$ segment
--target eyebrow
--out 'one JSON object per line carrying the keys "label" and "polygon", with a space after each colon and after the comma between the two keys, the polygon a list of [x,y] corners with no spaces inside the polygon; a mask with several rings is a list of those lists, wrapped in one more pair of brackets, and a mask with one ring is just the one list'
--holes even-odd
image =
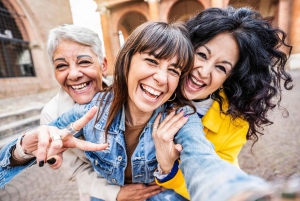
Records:
{"label": "eyebrow", "polygon": [[[89,55],[80,55],[76,57],[78,58],[76,59],[84,58],[82,57],[86,57],[93,58]],[[66,59],[64,58],[58,58],[54,60],[54,62],[57,61],[61,60],[66,61]]]}
{"label": "eyebrow", "polygon": [[54,60],[54,62],[60,60],[66,61],[66,59],[64,58],[58,58]]}
{"label": "eyebrow", "polygon": [[233,67],[232,63],[231,63],[228,61],[225,60],[221,62],[227,64],[231,66],[232,69]]}
{"label": "eyebrow", "polygon": [[[221,62],[227,64],[231,66],[231,68],[233,68],[233,64],[230,62],[225,60]],[[207,50],[210,55],[211,55],[211,51],[207,46],[203,45],[203,47]]]}
{"label": "eyebrow", "polygon": [[83,57],[86,57],[93,58],[89,55],[81,55],[77,56],[77,59],[79,59]]}
{"label": "eyebrow", "polygon": [[[177,63],[171,63],[170,66],[174,66],[173,67],[181,69],[183,67]],[[155,57],[155,59],[158,59],[156,54],[153,54],[148,52],[145,54],[149,54],[147,55]]]}
{"label": "eyebrow", "polygon": [[205,49],[209,52],[207,53],[211,54],[211,51],[207,46],[203,45],[204,48],[205,46]]}

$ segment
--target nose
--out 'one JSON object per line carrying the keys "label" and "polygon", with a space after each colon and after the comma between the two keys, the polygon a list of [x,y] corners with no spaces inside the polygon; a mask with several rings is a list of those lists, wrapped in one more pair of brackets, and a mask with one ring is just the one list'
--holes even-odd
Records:
{"label": "nose", "polygon": [[167,66],[166,68],[162,67],[163,68],[157,68],[157,70],[153,75],[153,79],[157,81],[156,82],[160,85],[163,85],[167,83],[168,79]]}
{"label": "nose", "polygon": [[202,78],[206,78],[210,77],[212,70],[213,72],[214,67],[213,65],[207,62],[208,63],[203,63],[199,69],[198,71],[200,75]]}
{"label": "nose", "polygon": [[69,69],[70,68],[68,76],[68,79],[71,80],[75,81],[79,79],[79,78],[83,76],[82,71],[81,73],[80,69],[77,68],[76,65],[70,65]]}

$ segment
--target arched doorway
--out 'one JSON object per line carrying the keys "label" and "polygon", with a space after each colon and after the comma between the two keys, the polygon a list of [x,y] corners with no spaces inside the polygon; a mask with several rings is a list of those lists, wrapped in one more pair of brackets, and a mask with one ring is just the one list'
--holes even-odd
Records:
{"label": "arched doorway", "polygon": [[120,46],[122,46],[124,42],[133,30],[138,26],[143,23],[147,21],[146,17],[142,14],[138,12],[128,12],[122,17],[118,26],[118,31],[120,43]]}
{"label": "arched doorway", "polygon": [[21,19],[22,17],[25,18],[25,17],[15,12],[11,6],[8,1],[0,1],[0,78],[15,77],[35,76],[35,72],[32,60],[31,52],[29,46],[29,39]]}
{"label": "arched doorway", "polygon": [[190,1],[184,0],[186,1],[179,1],[175,3],[172,7],[169,12],[168,19],[169,22],[180,21],[184,21],[188,20],[191,16],[193,16],[203,10],[204,10],[204,8],[202,4],[196,0],[188,0]]}

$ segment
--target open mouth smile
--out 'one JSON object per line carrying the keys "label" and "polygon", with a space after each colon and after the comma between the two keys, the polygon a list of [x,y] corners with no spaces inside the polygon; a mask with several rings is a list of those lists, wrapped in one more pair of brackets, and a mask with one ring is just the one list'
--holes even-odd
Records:
{"label": "open mouth smile", "polygon": [[206,84],[202,81],[199,80],[192,75],[189,75],[189,78],[191,87],[200,89],[206,86]]}
{"label": "open mouth smile", "polygon": [[151,100],[155,100],[159,98],[158,97],[162,94],[164,93],[157,91],[150,87],[142,84],[140,86],[142,90],[143,94]]}
{"label": "open mouth smile", "polygon": [[78,85],[70,85],[72,89],[76,91],[77,92],[82,92],[89,88],[89,87],[91,84],[91,82],[89,81]]}

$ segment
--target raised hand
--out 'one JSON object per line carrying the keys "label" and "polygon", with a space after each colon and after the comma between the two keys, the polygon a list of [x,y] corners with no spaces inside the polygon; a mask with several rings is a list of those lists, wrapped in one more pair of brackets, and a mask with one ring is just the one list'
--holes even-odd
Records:
{"label": "raised hand", "polygon": [[[97,144],[75,138],[72,134],[69,133],[67,129],[59,129],[55,127],[44,125],[33,131],[27,133],[24,137],[22,141],[22,148],[28,152],[32,153],[36,156],[39,166],[43,166],[46,160],[51,156],[57,155],[61,158],[60,154],[68,148],[77,148],[86,151],[99,151],[107,148],[108,144]],[[93,117],[97,113],[97,108],[98,107],[94,106],[81,118],[73,123],[73,129],[78,131],[84,127]],[[60,158],[60,164],[62,159]]]}
{"label": "raised hand", "polygon": [[172,168],[174,164],[174,161],[178,159],[179,158],[179,154],[182,150],[182,146],[179,144],[174,144],[174,136],[183,125],[187,122],[188,118],[187,116],[184,116],[184,112],[182,111],[175,115],[175,111],[172,111],[159,125],[159,123],[161,116],[161,114],[159,114],[154,122],[152,135],[154,140],[156,151],[156,156],[158,163],[163,171],[164,172],[169,172]]}

